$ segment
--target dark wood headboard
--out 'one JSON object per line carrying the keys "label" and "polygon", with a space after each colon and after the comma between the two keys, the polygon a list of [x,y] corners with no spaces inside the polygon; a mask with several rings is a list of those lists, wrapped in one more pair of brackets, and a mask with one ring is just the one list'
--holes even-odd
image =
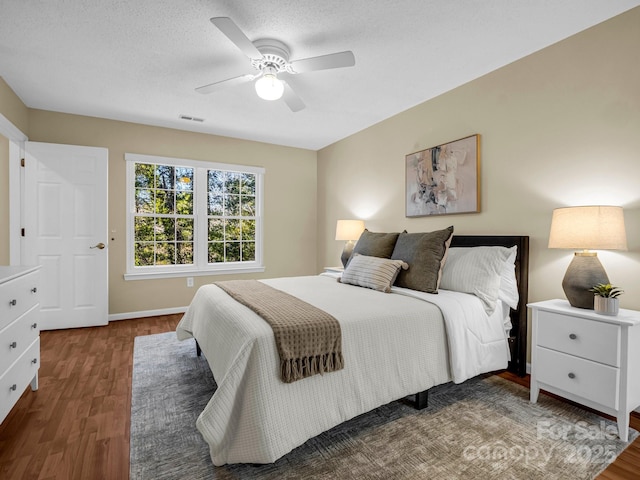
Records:
{"label": "dark wood headboard", "polygon": [[509,338],[509,344],[511,352],[511,360],[507,369],[523,377],[526,373],[527,325],[528,281],[529,257],[529,236],[500,236],[478,235],[453,235],[451,247],[496,246],[512,247],[517,245],[517,253],[515,267],[516,277],[518,285],[519,299],[518,308],[510,312],[512,328]]}

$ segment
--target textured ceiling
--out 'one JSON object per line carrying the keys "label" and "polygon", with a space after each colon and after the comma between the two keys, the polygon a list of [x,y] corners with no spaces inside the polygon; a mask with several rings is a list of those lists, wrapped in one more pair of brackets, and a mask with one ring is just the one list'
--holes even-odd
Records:
{"label": "textured ceiling", "polygon": [[[638,5],[640,0],[309,0],[266,1],[262,0],[0,0],[0,74],[28,107],[236,137],[316,150]],[[350,50],[356,55],[356,67],[305,73],[288,80],[307,107],[293,114],[283,101],[267,102],[257,97],[250,83],[205,96],[195,92],[194,88],[253,71],[247,58],[208,20],[215,16],[229,16],[251,40],[273,37],[289,46],[292,60]],[[202,118],[202,124],[179,119],[180,114]]]}

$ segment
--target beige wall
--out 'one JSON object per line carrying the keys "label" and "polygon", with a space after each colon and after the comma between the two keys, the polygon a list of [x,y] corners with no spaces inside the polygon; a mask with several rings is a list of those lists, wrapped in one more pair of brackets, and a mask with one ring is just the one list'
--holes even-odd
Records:
{"label": "beige wall", "polygon": [[26,134],[28,130],[28,109],[21,100],[4,80],[1,76],[0,79],[0,114],[4,115],[11,123],[21,131]]}
{"label": "beige wall", "polygon": [[[627,291],[621,298],[621,307],[640,309],[640,132],[640,63],[636,61],[640,44],[640,7],[395,116],[318,152],[318,266],[337,264],[342,244],[333,240],[336,220],[343,218],[363,218],[369,229],[376,231],[428,231],[453,225],[459,234],[481,234],[485,233],[530,235],[531,245],[530,301],[564,297],[560,283],[572,256],[572,251],[546,249],[552,210],[557,207],[586,204],[611,204],[624,206],[629,252],[600,252],[599,256],[612,281]],[[481,213],[405,219],[404,155],[476,133],[481,134]]]}
{"label": "beige wall", "polygon": [[240,278],[255,278],[314,274],[316,270],[316,152],[215,136],[88,117],[37,110],[29,110],[29,136],[31,141],[105,147],[109,149],[109,231],[115,230],[109,237],[109,314],[117,314],[184,306],[188,305],[198,286],[233,276],[215,276],[195,277],[195,288],[187,288],[185,278],[124,281],[123,276],[126,268],[125,199],[125,152],[260,166],[266,168],[265,181],[264,261],[266,268],[264,274],[244,275]]}

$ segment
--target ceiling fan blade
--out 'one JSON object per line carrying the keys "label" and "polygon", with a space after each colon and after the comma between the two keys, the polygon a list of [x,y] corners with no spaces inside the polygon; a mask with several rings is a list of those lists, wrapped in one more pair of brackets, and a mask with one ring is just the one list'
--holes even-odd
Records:
{"label": "ceiling fan blade", "polygon": [[291,62],[291,66],[296,73],[304,73],[312,71],[355,66],[355,59],[354,55],[350,50],[342,52],[331,54],[303,59]]}
{"label": "ceiling fan blade", "polygon": [[305,105],[302,100],[294,91],[289,85],[288,83],[283,81],[284,86],[283,99],[285,102],[293,112],[297,112],[305,108]]}
{"label": "ceiling fan blade", "polygon": [[214,17],[209,20],[233,43],[248,57],[254,59],[261,59],[263,56],[255,46],[232,20],[228,17]]}
{"label": "ceiling fan blade", "polygon": [[247,74],[217,82],[196,88],[195,91],[202,94],[207,94],[212,93],[216,91],[239,85],[253,80],[257,76],[249,74]]}

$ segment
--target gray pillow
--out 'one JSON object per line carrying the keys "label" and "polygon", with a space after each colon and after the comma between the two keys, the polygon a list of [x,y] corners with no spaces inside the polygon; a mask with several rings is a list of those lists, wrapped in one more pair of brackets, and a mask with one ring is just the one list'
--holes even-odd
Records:
{"label": "gray pillow", "polygon": [[399,233],[381,233],[371,232],[365,229],[358,240],[354,248],[351,259],[357,253],[361,255],[383,258],[391,258]]}
{"label": "gray pillow", "polygon": [[405,271],[400,271],[394,284],[397,286],[430,293],[437,293],[439,286],[443,267],[446,259],[446,255],[455,228],[451,226],[443,230],[421,233],[400,233],[391,258],[404,261],[409,265],[409,269]]}

